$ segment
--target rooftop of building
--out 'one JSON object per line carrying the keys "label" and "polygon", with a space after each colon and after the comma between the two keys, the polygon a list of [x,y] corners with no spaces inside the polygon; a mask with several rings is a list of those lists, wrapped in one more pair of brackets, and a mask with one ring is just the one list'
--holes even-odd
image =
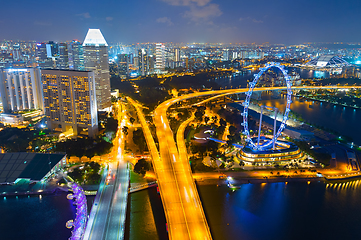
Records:
{"label": "rooftop of building", "polygon": [[44,71],[43,70],[49,71],[48,70],[56,71],[60,71],[73,72],[90,72],[92,71],[80,70],[66,69],[58,69],[48,68],[44,68],[40,70]]}
{"label": "rooftop of building", "polygon": [[100,30],[101,29],[89,29],[85,38],[84,43],[83,41],[83,46],[108,46],[108,45]]}
{"label": "rooftop of building", "polygon": [[31,153],[22,152],[20,153],[6,153],[0,154],[0,183],[10,183],[14,182],[18,179],[30,179],[34,181],[39,181],[46,176],[47,173],[60,161],[67,155],[63,154],[53,154]]}
{"label": "rooftop of building", "polygon": [[322,68],[324,67],[329,68],[342,67],[347,66],[351,66],[351,64],[346,61],[342,58],[336,55],[332,55],[328,54],[330,55],[322,55],[314,59],[313,59],[307,63],[306,62],[306,66],[313,67]]}

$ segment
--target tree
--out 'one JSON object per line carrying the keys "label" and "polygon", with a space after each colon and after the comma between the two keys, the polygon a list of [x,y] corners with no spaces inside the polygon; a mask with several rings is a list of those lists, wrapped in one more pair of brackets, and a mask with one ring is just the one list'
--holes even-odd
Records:
{"label": "tree", "polygon": [[133,172],[140,174],[145,175],[146,171],[149,171],[150,170],[150,166],[148,162],[143,158],[141,159],[139,159],[137,163],[135,165],[133,170],[135,171]]}
{"label": "tree", "polygon": [[105,129],[106,127],[105,132],[112,133],[110,134],[115,135],[116,132],[118,128],[118,121],[116,119],[112,118],[107,118]]}
{"label": "tree", "polygon": [[98,173],[100,169],[101,165],[99,163],[92,161],[93,162],[89,162],[85,164],[86,166],[86,170],[89,172],[93,172]]}
{"label": "tree", "polygon": [[135,118],[131,117],[130,116],[129,122],[130,121],[132,125],[135,121]]}
{"label": "tree", "polygon": [[216,117],[218,116],[213,116],[212,119],[214,123],[217,123],[218,118]]}
{"label": "tree", "polygon": [[207,124],[209,122],[210,118],[207,116],[205,116],[204,119],[205,124]]}
{"label": "tree", "polygon": [[219,121],[219,123],[220,125],[225,127],[227,124],[227,123],[222,117]]}
{"label": "tree", "polygon": [[123,126],[122,131],[125,135],[128,135],[128,129],[130,129],[126,126]]}
{"label": "tree", "polygon": [[85,151],[85,156],[89,158],[91,161],[91,157],[92,159],[95,155],[95,153],[94,149],[90,149]]}
{"label": "tree", "polygon": [[84,156],[84,152],[85,153],[83,148],[75,148],[74,151],[74,155],[79,158],[80,161],[81,159],[81,157]]}
{"label": "tree", "polygon": [[76,181],[80,183],[83,182],[84,178],[84,170],[80,170],[79,168],[75,168],[74,170],[73,168],[73,171],[68,173],[68,175]]}
{"label": "tree", "polygon": [[101,179],[101,175],[96,172],[92,172],[88,174],[87,175],[87,181],[88,183],[92,183],[94,184],[99,183],[100,179]]}
{"label": "tree", "polygon": [[197,108],[197,109],[195,113],[195,116],[197,120],[202,120],[203,117],[205,113],[205,108],[206,107],[200,106],[198,107]]}
{"label": "tree", "polygon": [[142,129],[137,129],[139,130],[133,131],[133,141],[139,148],[140,152],[143,152],[144,151],[146,146],[146,142]]}
{"label": "tree", "polygon": [[237,129],[237,128],[232,125],[229,127],[229,132],[231,136],[232,134],[232,136],[236,133]]}

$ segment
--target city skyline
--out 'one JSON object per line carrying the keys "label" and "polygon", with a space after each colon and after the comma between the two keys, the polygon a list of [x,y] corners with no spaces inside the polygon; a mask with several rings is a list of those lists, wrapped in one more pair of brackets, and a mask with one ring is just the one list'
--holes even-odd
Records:
{"label": "city skyline", "polygon": [[[357,23],[361,20],[357,10],[361,4],[354,0],[343,3],[334,3],[324,0],[315,2],[305,1],[301,4],[282,0],[271,3],[266,1],[252,2],[209,0],[161,0],[121,2],[107,1],[99,4],[93,0],[85,2],[74,2],[66,1],[61,4],[39,1],[36,5],[27,1],[20,1],[20,3],[6,2],[2,4],[2,10],[16,8],[19,13],[15,15],[10,11],[3,11],[0,18],[0,25],[2,29],[2,39],[47,41],[45,40],[63,41],[77,39],[83,39],[88,28],[100,28],[108,42],[134,43],[139,42],[188,42],[261,43],[267,42],[276,43],[297,44],[307,42],[358,42],[361,37],[361,33],[352,30],[357,28]],[[41,14],[34,14],[34,12],[41,12]],[[22,7],[18,8],[19,3]]]}

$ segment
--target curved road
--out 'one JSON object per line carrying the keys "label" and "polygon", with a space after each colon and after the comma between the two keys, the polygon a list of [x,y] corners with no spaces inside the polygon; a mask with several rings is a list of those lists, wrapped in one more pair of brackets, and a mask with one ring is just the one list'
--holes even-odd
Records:
{"label": "curved road", "polygon": [[[174,135],[169,125],[167,117],[167,111],[170,106],[181,101],[196,97],[215,95],[226,95],[249,92],[247,87],[242,89],[233,89],[198,92],[182,96],[168,100],[160,104],[156,109],[154,113],[154,121],[159,142],[159,155],[154,141],[139,105],[129,98],[128,99],[136,108],[141,123],[143,127],[145,136],[152,155],[154,167],[156,174],[168,224],[168,228],[170,239],[185,239],[211,239],[211,235],[203,210],[196,187],[195,186],[186,154],[186,149],[179,144],[178,149],[174,140]],[[361,88],[360,86],[302,86],[300,87],[292,87],[292,89],[326,89],[349,88]],[[252,91],[286,90],[286,87],[263,87],[261,88],[256,88]],[[215,96],[201,102],[203,103],[220,96]],[[181,127],[187,126],[182,124]]]}

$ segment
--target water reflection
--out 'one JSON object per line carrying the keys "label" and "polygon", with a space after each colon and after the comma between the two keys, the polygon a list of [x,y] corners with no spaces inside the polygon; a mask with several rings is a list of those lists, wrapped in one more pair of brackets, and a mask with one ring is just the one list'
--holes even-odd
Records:
{"label": "water reflection", "polygon": [[212,234],[214,240],[231,239],[253,240],[274,239],[282,240],[307,239],[313,240],[324,239],[360,239],[361,233],[358,229],[359,218],[361,211],[358,201],[361,197],[361,190],[359,182],[354,181],[335,183],[327,185],[322,182],[298,182],[257,184],[244,184],[240,189],[233,193],[226,187],[206,186],[198,186]]}
{"label": "water reflection", "polygon": [[[341,135],[352,137],[354,141],[357,145],[361,145],[361,129],[357,127],[350,127],[359,125],[359,119],[361,119],[361,112],[349,107],[340,106],[325,102],[311,101],[300,101],[298,98],[294,97],[292,99],[291,110],[301,115],[302,118],[307,122],[317,126],[322,126],[327,129],[331,129],[336,132],[341,133]],[[279,99],[274,99],[271,92],[264,92],[262,95],[262,99],[260,102],[269,106],[275,106],[281,111],[285,112],[285,96],[282,95]]]}

